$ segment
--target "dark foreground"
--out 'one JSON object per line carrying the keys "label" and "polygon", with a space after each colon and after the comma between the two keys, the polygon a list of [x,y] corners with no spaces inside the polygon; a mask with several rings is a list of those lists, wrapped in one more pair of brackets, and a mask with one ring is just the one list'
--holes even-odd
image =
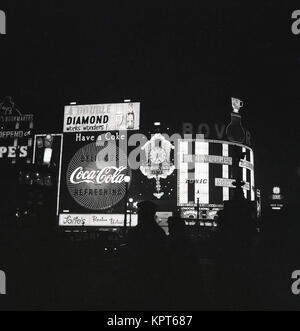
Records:
{"label": "dark foreground", "polygon": [[286,309],[300,309],[300,297],[292,294],[291,289],[292,282],[291,275],[294,270],[300,269],[300,261],[297,257],[299,252],[298,227],[285,228],[280,225],[275,231],[259,234],[255,242],[256,250],[253,261],[244,265],[233,263],[229,260],[223,261],[219,258],[215,234],[202,234],[198,237],[190,237],[184,240],[173,241],[169,238],[168,253],[163,256],[164,263],[157,264],[150,261],[143,261],[139,264],[133,264],[128,256],[126,246],[107,247],[99,240],[82,238],[70,240],[69,236],[50,232],[29,230],[2,232],[0,242],[0,270],[5,270],[7,278],[7,296],[0,295],[0,309],[75,310],[79,309],[90,310],[204,310],[227,309],[242,310],[265,309],[269,310]]}

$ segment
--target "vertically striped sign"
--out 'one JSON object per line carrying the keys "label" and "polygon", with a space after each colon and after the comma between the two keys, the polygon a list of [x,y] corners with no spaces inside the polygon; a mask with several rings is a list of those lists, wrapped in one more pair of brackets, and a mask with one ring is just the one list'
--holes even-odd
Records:
{"label": "vertically striped sign", "polygon": [[241,173],[241,177],[245,183],[243,190],[246,199],[253,201],[255,200],[254,163],[254,157],[253,150],[247,146],[224,141],[197,139],[181,139],[178,144],[178,195],[177,202],[178,206],[195,206],[198,202],[200,206],[211,207],[221,207],[224,201],[230,200],[234,191],[233,164],[235,155],[240,152],[245,152],[245,158],[240,160],[239,169]]}

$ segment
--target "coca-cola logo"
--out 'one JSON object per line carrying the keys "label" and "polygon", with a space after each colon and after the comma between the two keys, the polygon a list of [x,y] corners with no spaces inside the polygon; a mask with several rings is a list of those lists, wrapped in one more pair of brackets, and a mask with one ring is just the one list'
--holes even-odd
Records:
{"label": "coca-cola logo", "polygon": [[107,184],[112,183],[112,184],[116,183],[120,184],[124,181],[125,173],[121,173],[127,168],[123,166],[119,168],[115,167],[106,167],[101,170],[84,170],[83,167],[79,167],[74,170],[70,177],[70,182],[73,184],[87,183],[100,184],[106,183]]}
{"label": "coca-cola logo", "polygon": [[127,155],[117,146],[116,142],[109,141],[100,146],[95,143],[88,144],[77,151],[71,160],[68,167],[66,179],[69,192],[73,199],[80,205],[91,210],[104,210],[114,206],[124,198],[126,187],[125,176],[130,175],[131,171],[127,166]]}

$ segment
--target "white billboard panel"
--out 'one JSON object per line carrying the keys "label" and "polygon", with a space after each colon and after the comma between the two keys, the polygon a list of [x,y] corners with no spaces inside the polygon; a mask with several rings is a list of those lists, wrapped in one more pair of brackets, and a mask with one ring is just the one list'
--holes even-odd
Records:
{"label": "white billboard panel", "polygon": [[87,132],[102,131],[114,131],[139,130],[140,120],[140,103],[117,103],[115,104],[107,104],[85,105],[73,105],[65,106],[63,132],[66,133]]}
{"label": "white billboard panel", "polygon": [[[195,165],[195,197],[194,201],[198,201],[199,198],[199,203],[204,204],[208,204],[209,202],[209,166],[208,161],[207,163],[205,159],[201,162],[196,162]],[[196,156],[208,156],[209,152],[209,142],[197,141],[195,143],[195,150]]]}
{"label": "white billboard panel", "polygon": [[184,155],[183,160],[183,162],[192,163],[210,163],[217,164],[232,165],[232,157],[221,156],[213,155],[208,155],[202,154],[198,155]]}
{"label": "white billboard panel", "polygon": [[[80,226],[91,227],[95,226],[96,227],[122,227],[124,224],[124,214],[59,214],[59,226],[70,227],[76,227]],[[127,226],[136,226],[138,222],[138,218],[137,214],[127,214]],[[131,224],[129,223],[131,218]]]}
{"label": "white billboard panel", "polygon": [[[220,187],[236,188],[235,187],[234,183],[235,179],[217,178],[215,178],[215,186]],[[245,182],[245,184],[241,187],[245,190],[250,190],[250,186],[249,182]]]}

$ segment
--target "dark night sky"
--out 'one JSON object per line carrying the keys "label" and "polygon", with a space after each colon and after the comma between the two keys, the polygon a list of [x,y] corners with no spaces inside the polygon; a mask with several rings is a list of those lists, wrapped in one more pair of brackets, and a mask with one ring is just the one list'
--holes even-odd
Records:
{"label": "dark night sky", "polygon": [[9,0],[7,6],[1,1],[0,9],[6,10],[8,23],[8,34],[0,38],[0,97],[11,94],[21,111],[35,114],[39,131],[60,131],[62,127],[63,106],[71,101],[89,103],[122,102],[125,97],[141,103],[142,120],[145,124],[156,119],[175,127],[186,120],[194,123],[227,121],[230,116],[230,96],[239,96],[244,102],[244,122],[251,132],[255,143],[257,167],[257,179],[265,194],[275,184],[281,185],[289,197],[296,202],[298,197],[300,177],[298,173],[300,162],[298,143],[299,137],[298,111],[300,104],[299,82],[300,72],[300,37],[291,33],[291,13],[300,6],[287,5],[285,1],[261,1],[256,3],[241,1],[145,1],[113,0],[62,4],[49,1],[38,2]]}

